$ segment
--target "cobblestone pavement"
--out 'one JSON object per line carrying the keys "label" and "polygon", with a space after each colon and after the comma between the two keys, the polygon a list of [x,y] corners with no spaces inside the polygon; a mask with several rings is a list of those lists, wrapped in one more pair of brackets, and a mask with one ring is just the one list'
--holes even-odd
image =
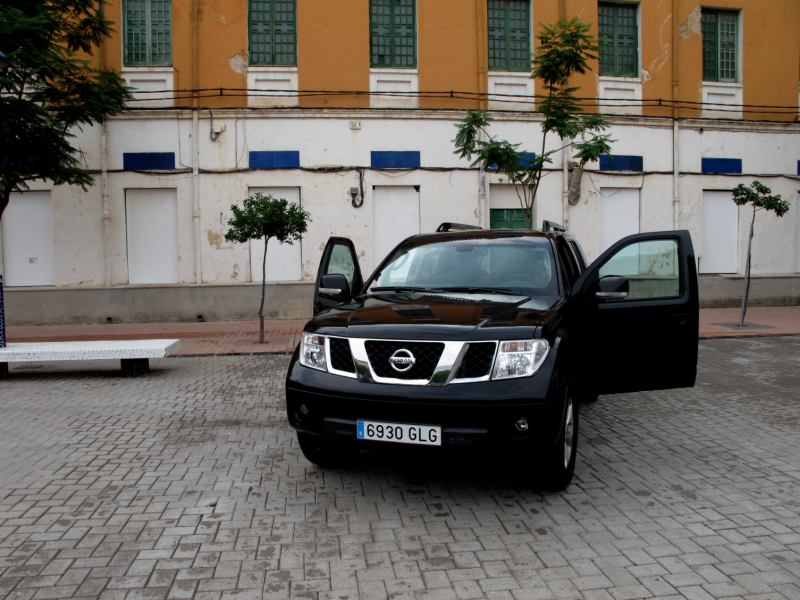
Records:
{"label": "cobblestone pavement", "polygon": [[132,381],[119,376],[116,362],[11,365],[11,378],[0,385],[0,596],[28,599],[57,597],[242,599],[259,598],[345,599],[558,598],[800,598],[800,337],[704,340],[698,386],[694,389],[609,396],[584,409],[576,480],[564,494],[543,494],[517,486],[507,472],[498,474],[491,464],[460,466],[447,460],[407,463],[377,455],[347,470],[321,471],[302,458],[282,410],[286,356],[235,356],[152,360],[152,374]]}

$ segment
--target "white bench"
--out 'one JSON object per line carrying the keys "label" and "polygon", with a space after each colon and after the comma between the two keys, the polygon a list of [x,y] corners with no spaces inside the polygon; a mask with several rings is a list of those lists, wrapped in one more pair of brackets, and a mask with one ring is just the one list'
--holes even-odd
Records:
{"label": "white bench", "polygon": [[180,346],[180,339],[156,339],[152,340],[87,341],[25,343],[10,343],[4,348],[0,348],[0,378],[6,378],[8,374],[8,362],[30,362],[80,360],[115,359],[121,360],[122,374],[130,378],[149,373],[149,359],[166,357],[176,351]]}

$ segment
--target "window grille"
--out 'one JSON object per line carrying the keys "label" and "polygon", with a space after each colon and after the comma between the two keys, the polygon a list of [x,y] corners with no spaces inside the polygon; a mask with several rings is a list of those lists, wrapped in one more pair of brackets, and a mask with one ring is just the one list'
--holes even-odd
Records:
{"label": "window grille", "polygon": [[415,0],[370,0],[370,29],[371,51],[371,67],[378,67],[415,68],[417,64],[416,57],[416,25]]}
{"label": "window grille", "polygon": [[124,9],[125,49],[124,53],[125,61],[125,66],[172,66],[172,9],[171,0],[125,0]]}
{"label": "window grille", "polygon": [[293,66],[297,65],[296,54],[296,0],[249,0],[249,29],[250,35],[249,44],[250,48],[249,57],[250,65]]}
{"label": "window grille", "polygon": [[514,71],[531,71],[530,42],[530,5],[528,1],[520,0],[488,0],[488,40],[489,68],[493,70]]}
{"label": "window grille", "polygon": [[599,47],[600,75],[613,76],[638,77],[638,40],[637,5],[630,5],[601,3],[598,7],[598,21],[600,42]]}
{"label": "window grille", "polygon": [[703,10],[701,19],[703,42],[702,58],[703,62],[703,80],[715,82],[737,82],[737,13],[729,11],[717,11]]}

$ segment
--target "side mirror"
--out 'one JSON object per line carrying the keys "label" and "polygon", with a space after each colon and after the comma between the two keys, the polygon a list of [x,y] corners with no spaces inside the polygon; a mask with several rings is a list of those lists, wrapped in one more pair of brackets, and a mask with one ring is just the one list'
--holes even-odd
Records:
{"label": "side mirror", "polygon": [[598,287],[595,296],[600,299],[611,300],[628,298],[629,292],[629,282],[626,276],[607,276],[599,279]]}
{"label": "side mirror", "polygon": [[352,298],[347,280],[344,275],[337,274],[322,276],[318,293],[321,296],[342,302],[346,302]]}

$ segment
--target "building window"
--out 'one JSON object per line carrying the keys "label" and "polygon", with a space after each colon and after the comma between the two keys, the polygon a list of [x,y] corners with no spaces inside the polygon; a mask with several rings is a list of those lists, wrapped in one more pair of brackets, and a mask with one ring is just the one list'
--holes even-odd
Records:
{"label": "building window", "polygon": [[512,0],[488,0],[488,40],[489,68],[493,70],[512,71],[531,71],[530,43],[530,5],[528,1]]}
{"label": "building window", "polygon": [[415,0],[370,0],[370,29],[371,51],[371,67],[416,68],[416,27]]}
{"label": "building window", "polygon": [[296,0],[249,0],[249,61],[251,65],[284,66],[296,66]]}
{"label": "building window", "polygon": [[703,9],[701,18],[703,45],[703,80],[713,82],[737,82],[737,13],[729,11],[715,11]]}
{"label": "building window", "polygon": [[600,75],[628,77],[638,77],[638,43],[637,6],[629,4],[618,4],[600,3],[598,7],[598,16],[600,43],[599,57],[600,69]]}
{"label": "building window", "polygon": [[171,0],[124,0],[124,58],[125,66],[172,66],[172,5]]}

